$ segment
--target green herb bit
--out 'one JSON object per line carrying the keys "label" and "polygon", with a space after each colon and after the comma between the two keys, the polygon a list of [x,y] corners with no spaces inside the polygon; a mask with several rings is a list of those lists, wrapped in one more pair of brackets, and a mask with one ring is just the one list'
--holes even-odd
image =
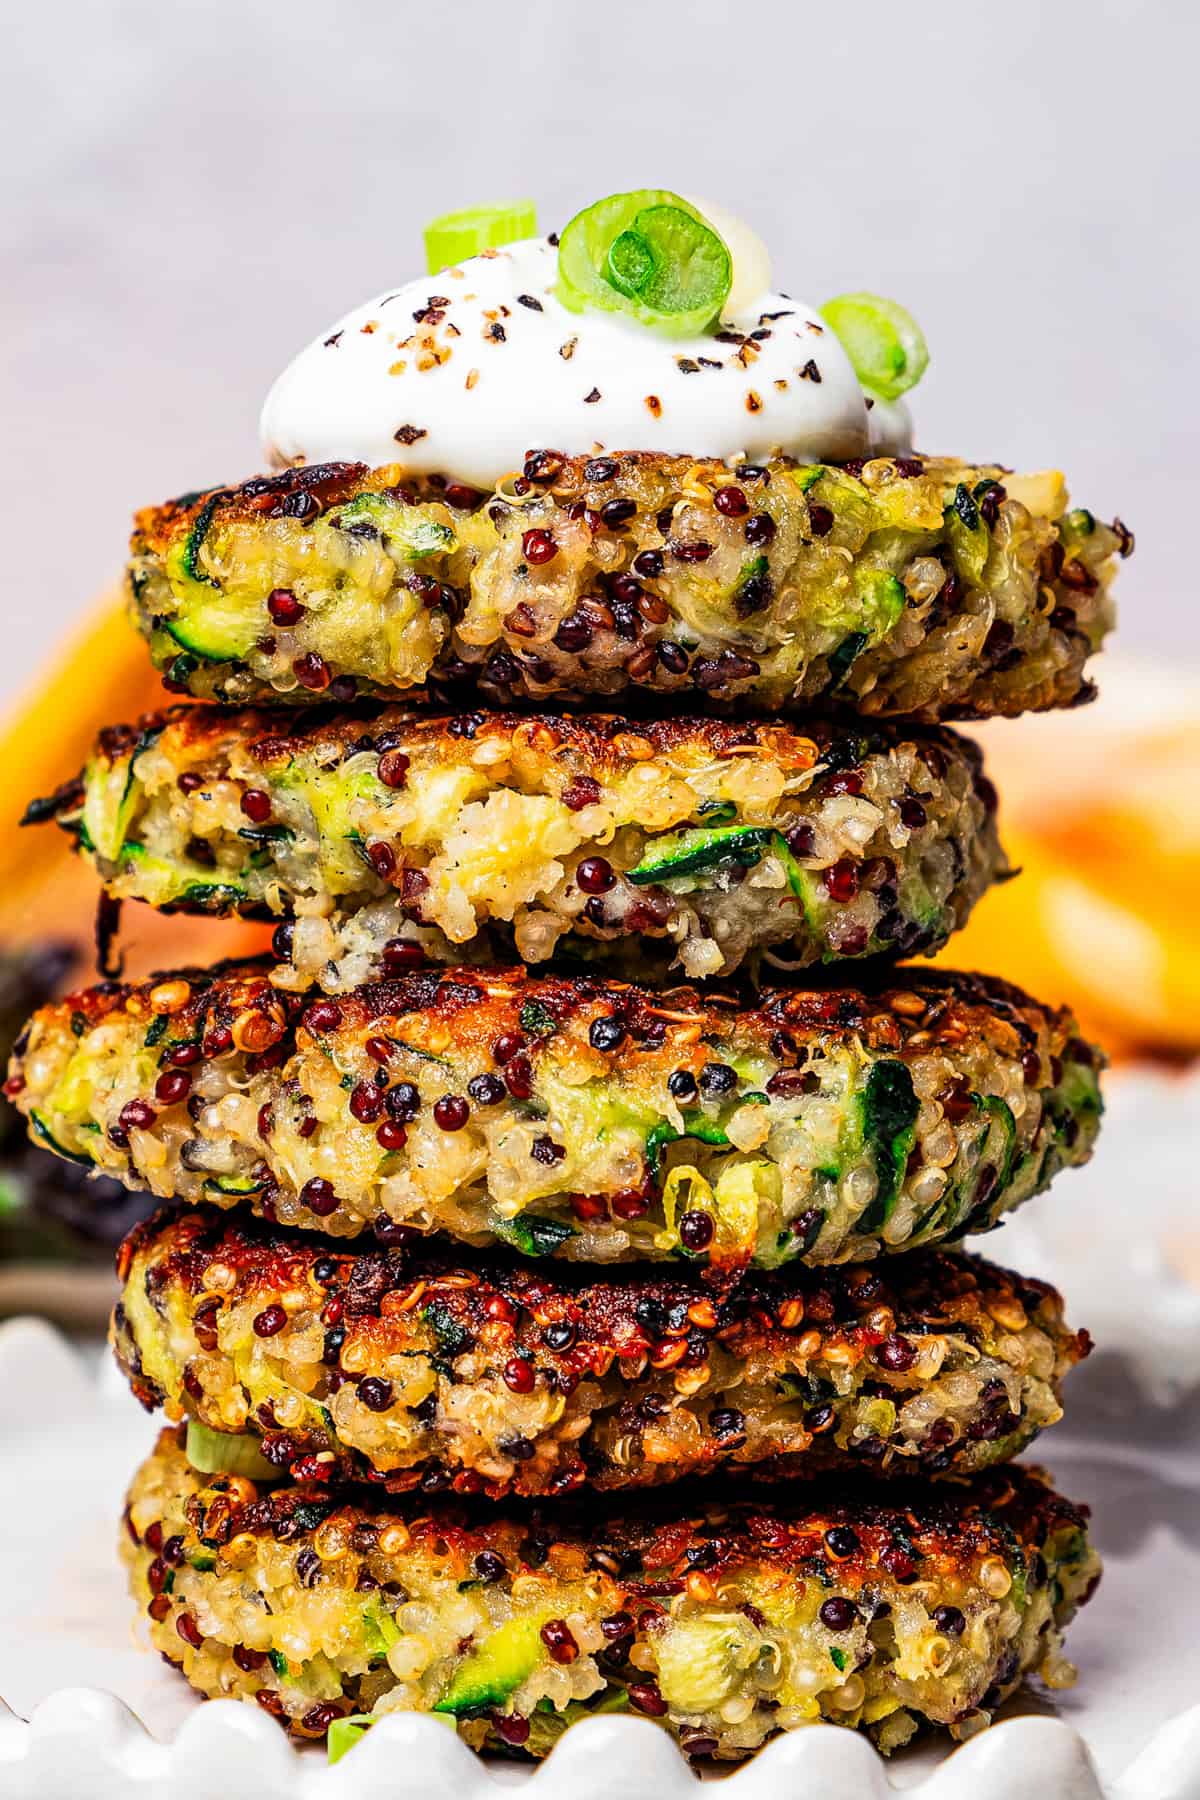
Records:
{"label": "green herb bit", "polygon": [[541,1002],[530,1001],[523,1004],[520,1010],[519,1021],[522,1031],[531,1036],[545,1036],[554,1033],[558,1028],[558,1023],[554,1015]]}

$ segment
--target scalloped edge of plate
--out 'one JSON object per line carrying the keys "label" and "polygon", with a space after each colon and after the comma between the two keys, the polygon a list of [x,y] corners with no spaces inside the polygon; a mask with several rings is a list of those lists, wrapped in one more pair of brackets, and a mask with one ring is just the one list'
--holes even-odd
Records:
{"label": "scalloped edge of plate", "polygon": [[[188,1717],[168,1744],[155,1740],[127,1706],[113,1695],[87,1687],[62,1689],[44,1699],[27,1724],[0,1710],[0,1794],[7,1800],[213,1800],[425,1800],[497,1800],[513,1783],[513,1770],[500,1775],[432,1720],[419,1715],[392,1715],[379,1723],[349,1756],[333,1767],[292,1746],[276,1723],[242,1702],[211,1700]],[[780,1793],[834,1800],[892,1800],[900,1793],[925,1800],[1194,1800],[1200,1778],[1200,1709],[1199,1705],[1163,1727],[1116,1784],[1103,1788],[1085,1741],[1064,1721],[1034,1716],[1007,1720],[958,1747],[919,1783],[893,1784],[883,1760],[866,1740],[835,1726],[816,1726],[780,1737],[719,1783],[738,1800],[774,1800]],[[524,1776],[536,1800],[608,1800],[617,1791],[631,1800],[686,1800],[695,1793],[695,1778],[670,1739],[647,1721],[596,1718],[573,1727],[542,1765]]]}
{"label": "scalloped edge of plate", "polygon": [[[0,1699],[0,1800],[228,1800],[499,1800],[504,1789],[533,1782],[533,1800],[688,1800],[696,1777],[668,1736],[647,1721],[602,1717],[573,1726],[543,1765],[530,1769],[480,1759],[436,1721],[414,1713],[386,1717],[339,1763],[330,1767],[317,1753],[294,1746],[273,1719],[233,1699],[205,1702],[188,1714],[169,1741],[158,1740],[120,1697],[96,1687],[68,1685],[47,1695],[23,1721]],[[896,1764],[897,1781],[869,1740],[823,1724],[777,1737],[745,1764],[716,1778],[740,1800],[775,1800],[776,1795],[848,1800],[1061,1800],[1195,1800],[1200,1793],[1200,1708],[1199,1704],[1163,1723],[1118,1779],[1102,1783],[1084,1735],[1063,1719],[1034,1715],[1008,1718],[956,1748],[920,1776]],[[21,1318],[0,1324],[0,1431],[17,1429],[34,1406],[66,1417],[72,1407],[93,1406],[110,1385],[56,1329],[38,1318]]]}

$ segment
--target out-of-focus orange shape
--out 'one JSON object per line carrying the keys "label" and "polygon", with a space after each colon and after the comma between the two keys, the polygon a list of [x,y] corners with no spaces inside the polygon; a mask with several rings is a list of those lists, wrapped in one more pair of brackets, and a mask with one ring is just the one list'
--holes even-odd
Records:
{"label": "out-of-focus orange shape", "polygon": [[[99,891],[95,875],[52,824],[21,829],[17,823],[30,798],[49,793],[81,768],[101,727],[130,719],[170,701],[150,663],[143,642],[129,627],[122,604],[110,598],[90,614],[72,638],[56,649],[49,669],[13,707],[0,727],[0,766],[5,770],[4,815],[0,820],[0,947],[18,948],[58,937],[78,942],[85,955],[74,975],[80,981],[89,978],[87,955]],[[159,916],[145,906],[126,906],[121,937],[129,974],[252,953],[267,942],[266,929],[237,922]]]}
{"label": "out-of-focus orange shape", "polygon": [[[999,773],[1002,835],[1020,877],[982,901],[970,923],[942,955],[941,961],[1002,974],[1044,998],[1069,1002],[1085,1027],[1114,1052],[1200,1053],[1200,932],[1195,921],[1200,882],[1200,719],[1195,724],[1114,734],[1105,754],[1091,742],[1078,760],[1087,767],[1067,770],[1057,757],[1040,755],[1025,766],[1001,752]],[[988,732],[989,752],[998,743]]]}

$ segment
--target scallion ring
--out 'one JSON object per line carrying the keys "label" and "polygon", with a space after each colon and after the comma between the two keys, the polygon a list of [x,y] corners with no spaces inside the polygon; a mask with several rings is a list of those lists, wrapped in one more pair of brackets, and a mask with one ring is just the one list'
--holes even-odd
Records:
{"label": "scallion ring", "polygon": [[607,197],[577,214],[561,234],[556,291],[563,305],[576,312],[591,309],[630,315],[651,328],[671,336],[692,336],[704,331],[719,315],[732,285],[732,260],[726,243],[694,207],[670,191],[642,190]]}
{"label": "scallion ring", "polygon": [[917,384],[927,367],[930,356],[924,335],[911,314],[898,303],[876,295],[861,292],[839,296],[821,306],[821,316],[839,339],[863,387],[886,401],[895,401]]}
{"label": "scallion ring", "polygon": [[435,219],[425,228],[424,236],[428,273],[433,275],[483,251],[535,236],[537,229],[535,205],[530,201],[516,201],[511,203],[477,207],[445,214]]}
{"label": "scallion ring", "polygon": [[376,1721],[372,1714],[356,1714],[341,1717],[331,1722],[327,1734],[327,1756],[329,1765],[337,1763],[361,1740]]}

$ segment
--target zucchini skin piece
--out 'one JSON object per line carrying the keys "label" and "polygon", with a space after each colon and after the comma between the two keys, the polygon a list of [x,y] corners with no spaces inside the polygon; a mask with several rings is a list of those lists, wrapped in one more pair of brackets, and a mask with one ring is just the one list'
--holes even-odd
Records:
{"label": "zucchini skin piece", "polygon": [[35,1142],[67,1161],[82,1167],[93,1167],[95,1163],[94,1157],[65,1147],[55,1136],[45,1121],[36,1110],[31,1110],[29,1116],[31,1135]]}
{"label": "zucchini skin piece", "polygon": [[497,1241],[509,1246],[528,1257],[552,1256],[571,1238],[577,1234],[575,1228],[560,1220],[539,1217],[534,1214],[522,1214],[510,1220],[493,1213],[490,1221],[491,1229]]}
{"label": "zucchini skin piece", "polygon": [[651,1128],[647,1136],[645,1151],[647,1164],[652,1173],[658,1173],[663,1153],[668,1145],[691,1138],[711,1146],[728,1146],[730,1140],[725,1130],[716,1122],[697,1112],[684,1115],[684,1130],[678,1131],[669,1121],[662,1121]]}
{"label": "zucchini skin piece", "polygon": [[855,660],[869,644],[869,634],[862,631],[854,631],[847,634],[832,653],[829,659],[829,692],[834,695],[845,683]]}
{"label": "zucchini skin piece", "polygon": [[247,610],[227,602],[220,611],[215,600],[194,603],[164,625],[164,629],[189,659],[224,665],[244,655],[252,646],[257,630],[253,617],[247,615]]}
{"label": "zucchini skin piece", "polygon": [[876,1198],[862,1221],[864,1229],[880,1229],[891,1216],[915,1137],[915,1127],[919,1106],[909,1069],[901,1061],[885,1060],[872,1065],[863,1097],[863,1132],[873,1153],[879,1186]]}
{"label": "zucchini skin piece", "polygon": [[458,1671],[446,1692],[434,1704],[433,1711],[463,1717],[479,1714],[501,1705],[528,1676],[543,1656],[540,1621],[517,1617],[500,1626],[476,1648]]}
{"label": "zucchini skin piece", "polygon": [[726,862],[737,862],[749,868],[759,861],[763,850],[779,834],[774,828],[746,825],[732,825],[707,829],[703,827],[681,831],[656,841],[648,853],[627,875],[634,884],[643,885],[671,879],[715,867]]}
{"label": "zucchini skin piece", "polygon": [[205,499],[185,540],[179,558],[180,571],[188,581],[219,589],[219,584],[203,570],[199,562],[200,550],[220,504],[228,495],[229,490],[218,489]]}
{"label": "zucchini skin piece", "polygon": [[261,1192],[266,1185],[265,1178],[259,1179],[252,1176],[236,1176],[218,1175],[209,1177],[205,1184],[206,1193],[211,1197],[245,1197]]}

